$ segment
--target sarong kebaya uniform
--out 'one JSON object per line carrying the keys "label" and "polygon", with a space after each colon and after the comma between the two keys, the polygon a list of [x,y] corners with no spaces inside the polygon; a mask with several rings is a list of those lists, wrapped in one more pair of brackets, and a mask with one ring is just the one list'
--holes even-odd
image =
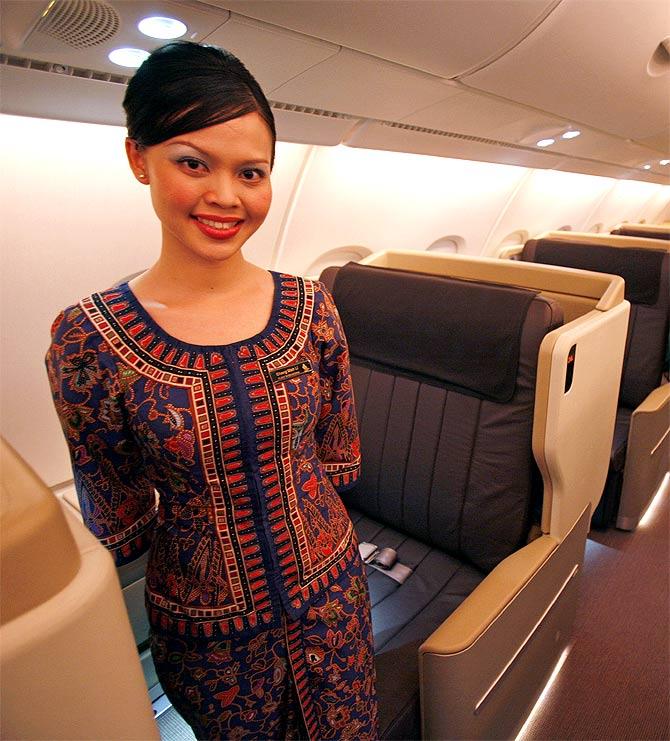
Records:
{"label": "sarong kebaya uniform", "polygon": [[352,524],[337,492],[356,482],[361,461],[346,343],[332,298],[320,283],[273,272],[275,291],[271,317],[264,331],[246,340],[222,346],[195,346],[166,335],[143,308],[127,284],[94,295],[65,310],[54,323],[47,365],[55,403],[70,449],[84,521],[122,566],[149,549],[146,598],[159,679],[171,700],[201,738],[290,738],[306,731],[309,738],[374,738],[377,732],[369,600]]}

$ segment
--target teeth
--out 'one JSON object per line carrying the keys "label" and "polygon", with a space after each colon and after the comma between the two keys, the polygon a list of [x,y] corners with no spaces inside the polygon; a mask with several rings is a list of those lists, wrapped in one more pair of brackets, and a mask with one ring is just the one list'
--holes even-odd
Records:
{"label": "teeth", "polygon": [[221,222],[198,217],[197,217],[199,222],[214,228],[218,229],[231,228],[237,225],[240,222]]}

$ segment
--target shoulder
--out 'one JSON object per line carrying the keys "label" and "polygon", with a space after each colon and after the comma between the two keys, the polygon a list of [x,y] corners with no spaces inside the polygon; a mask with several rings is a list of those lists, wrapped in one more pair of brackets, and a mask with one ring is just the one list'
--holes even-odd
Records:
{"label": "shoulder", "polygon": [[67,344],[75,343],[81,346],[96,344],[102,337],[99,331],[90,316],[89,307],[93,306],[101,301],[107,301],[110,290],[92,294],[65,308],[58,313],[51,325],[51,337],[52,345]]}

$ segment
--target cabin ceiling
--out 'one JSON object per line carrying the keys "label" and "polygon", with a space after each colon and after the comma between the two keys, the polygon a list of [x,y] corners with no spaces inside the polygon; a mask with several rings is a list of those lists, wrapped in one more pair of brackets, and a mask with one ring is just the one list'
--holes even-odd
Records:
{"label": "cabin ceiling", "polygon": [[[238,54],[260,82],[274,107],[281,140],[396,150],[669,183],[670,167],[659,162],[670,157],[670,4],[665,0],[262,0],[2,0],[0,38],[1,111],[11,114],[124,125],[120,104],[131,70],[111,64],[106,55],[119,45],[150,49],[161,44],[140,34],[136,22],[148,15],[167,15],[181,19],[189,29],[185,38],[221,45]],[[568,128],[581,130],[581,136],[567,141],[559,137]],[[557,144],[538,150],[535,142],[551,136]],[[54,22],[68,11],[68,22]]]}

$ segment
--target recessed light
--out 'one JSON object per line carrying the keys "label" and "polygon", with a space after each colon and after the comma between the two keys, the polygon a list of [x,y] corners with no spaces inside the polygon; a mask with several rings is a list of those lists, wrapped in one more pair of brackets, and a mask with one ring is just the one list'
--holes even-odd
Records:
{"label": "recessed light", "polygon": [[187,26],[182,22],[174,18],[157,16],[143,18],[138,24],[138,29],[145,35],[152,38],[164,40],[176,39],[184,35],[187,31]]}
{"label": "recessed light", "polygon": [[562,134],[562,139],[566,139],[567,140],[575,138],[581,135],[581,131],[577,130],[568,130]]}
{"label": "recessed light", "polygon": [[547,147],[555,143],[555,139],[551,138],[547,138],[541,140],[536,143],[536,147],[537,146],[541,148]]}
{"label": "recessed light", "polygon": [[650,170],[651,169],[651,165],[649,164],[644,164],[642,167],[642,169],[646,170]]}
{"label": "recessed light", "polygon": [[149,55],[149,52],[141,49],[131,48],[118,48],[110,52],[108,57],[113,63],[123,67],[138,68]]}
{"label": "recessed light", "polygon": [[659,164],[663,166],[666,166],[670,164],[670,159],[663,159],[659,161]]}

